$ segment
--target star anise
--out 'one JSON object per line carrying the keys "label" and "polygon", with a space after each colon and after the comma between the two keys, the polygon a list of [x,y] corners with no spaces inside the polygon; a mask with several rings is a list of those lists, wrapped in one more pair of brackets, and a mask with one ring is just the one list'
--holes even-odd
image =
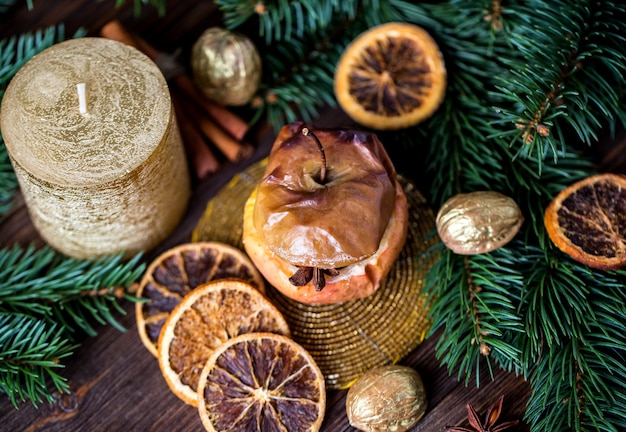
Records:
{"label": "star anise", "polygon": [[518,420],[506,422],[499,425],[495,425],[501,413],[504,396],[503,394],[489,409],[485,418],[485,422],[481,423],[477,413],[473,407],[469,404],[466,405],[468,413],[468,418],[471,428],[468,428],[456,426],[446,426],[447,432],[501,432],[519,424]]}
{"label": "star anise", "polygon": [[295,286],[304,286],[311,281],[317,291],[321,291],[325,285],[325,275],[332,277],[336,276],[340,273],[335,269],[325,269],[314,267],[299,267],[297,271],[288,280]]}

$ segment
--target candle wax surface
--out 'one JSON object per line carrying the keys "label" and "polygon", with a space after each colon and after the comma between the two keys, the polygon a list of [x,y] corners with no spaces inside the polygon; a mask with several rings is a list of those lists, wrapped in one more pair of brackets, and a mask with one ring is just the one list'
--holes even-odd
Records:
{"label": "candle wax surface", "polygon": [[[0,113],[0,125],[9,155],[33,223],[44,240],[59,251],[77,258],[88,258],[124,251],[127,256],[154,248],[172,232],[184,215],[191,192],[188,167],[167,84],[158,67],[143,53],[122,43],[102,38],[82,38],[61,42],[37,54],[22,67],[11,81],[4,96]],[[81,113],[77,86],[86,83],[86,112]]]}
{"label": "candle wax surface", "polygon": [[[4,97],[1,128],[8,149],[15,161],[31,174],[42,180],[61,185],[82,186],[106,183],[132,171],[149,157],[158,145],[169,124],[172,107],[167,85],[160,71],[138,51],[123,44],[101,38],[83,38],[59,43],[36,55],[16,74]],[[79,83],[86,83],[87,114],[80,114],[77,87]]]}

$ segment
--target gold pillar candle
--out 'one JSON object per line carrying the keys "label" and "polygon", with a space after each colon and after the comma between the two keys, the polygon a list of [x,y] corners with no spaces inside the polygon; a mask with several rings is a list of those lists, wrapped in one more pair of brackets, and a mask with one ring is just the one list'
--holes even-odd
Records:
{"label": "gold pillar candle", "polygon": [[5,92],[0,112],[0,128],[33,224],[46,242],[59,251],[75,258],[87,258],[125,251],[127,255],[152,249],[169,235],[178,224],[186,210],[190,195],[190,179],[183,146],[166,81],[157,66],[146,56],[134,48],[108,39],[91,37],[70,40],[56,44],[33,57],[18,71]]}

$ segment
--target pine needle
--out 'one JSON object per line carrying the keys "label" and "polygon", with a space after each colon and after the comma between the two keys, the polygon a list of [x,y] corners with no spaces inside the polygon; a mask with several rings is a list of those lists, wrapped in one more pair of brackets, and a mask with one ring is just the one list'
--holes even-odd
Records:
{"label": "pine needle", "polygon": [[122,262],[122,254],[113,255],[90,260],[79,260],[62,256],[49,247],[38,249],[31,247],[25,249],[15,246],[10,249],[0,250],[0,310],[25,314],[47,320],[58,319],[69,333],[81,330],[92,336],[97,333],[93,325],[94,321],[100,324],[107,323],[123,330],[111,312],[125,313],[117,303],[122,299],[133,299],[128,293],[129,288],[143,273],[145,265],[140,262],[141,253],[126,262]]}
{"label": "pine needle", "polygon": [[59,369],[63,368],[61,361],[71,355],[76,346],[70,345],[63,334],[63,330],[54,324],[25,315],[0,312],[0,391],[6,394],[15,408],[19,408],[19,403],[29,399],[35,407],[44,402],[53,402],[53,396],[49,384],[59,392],[67,392],[69,388],[67,380],[59,374]]}

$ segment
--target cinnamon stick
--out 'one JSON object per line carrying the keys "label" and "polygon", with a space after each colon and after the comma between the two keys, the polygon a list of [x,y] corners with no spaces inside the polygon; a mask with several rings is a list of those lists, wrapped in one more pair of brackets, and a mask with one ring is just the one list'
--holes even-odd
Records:
{"label": "cinnamon stick", "polygon": [[172,98],[180,130],[187,153],[189,159],[193,166],[197,178],[201,180],[208,175],[216,172],[219,168],[219,161],[205,142],[203,137],[192,122],[189,119],[183,110],[182,105],[177,96],[173,94]]}
{"label": "cinnamon stick", "polygon": [[181,74],[172,78],[172,83],[183,93],[210,116],[218,122],[220,126],[233,136],[237,140],[243,140],[249,129],[248,124],[242,119],[231,111],[220,105],[206,99],[200,94],[192,80],[186,74]]}
{"label": "cinnamon stick", "polygon": [[198,108],[186,99],[181,97],[180,100],[183,106],[184,111],[190,115],[197,126],[203,133],[224,155],[231,162],[236,163],[249,157],[253,152],[253,147],[248,144],[239,142],[225,132],[210,118],[202,115]]}
{"label": "cinnamon stick", "polygon": [[113,20],[105,24],[101,29],[100,34],[102,37],[124,43],[124,44],[129,45],[143,52],[150,57],[142,48],[146,47],[140,47],[140,42],[136,36],[132,33],[127,30],[118,20]]}
{"label": "cinnamon stick", "polygon": [[[245,121],[233,112],[226,108],[201,96],[191,78],[184,73],[179,73],[169,78],[171,83],[177,87],[183,94],[189,98],[217,122],[220,126],[237,140],[242,140],[250,128]],[[117,20],[113,20],[103,26],[100,32],[101,36],[131,45],[143,52],[154,61],[158,64],[159,58],[165,55],[139,36],[130,32]]]}

